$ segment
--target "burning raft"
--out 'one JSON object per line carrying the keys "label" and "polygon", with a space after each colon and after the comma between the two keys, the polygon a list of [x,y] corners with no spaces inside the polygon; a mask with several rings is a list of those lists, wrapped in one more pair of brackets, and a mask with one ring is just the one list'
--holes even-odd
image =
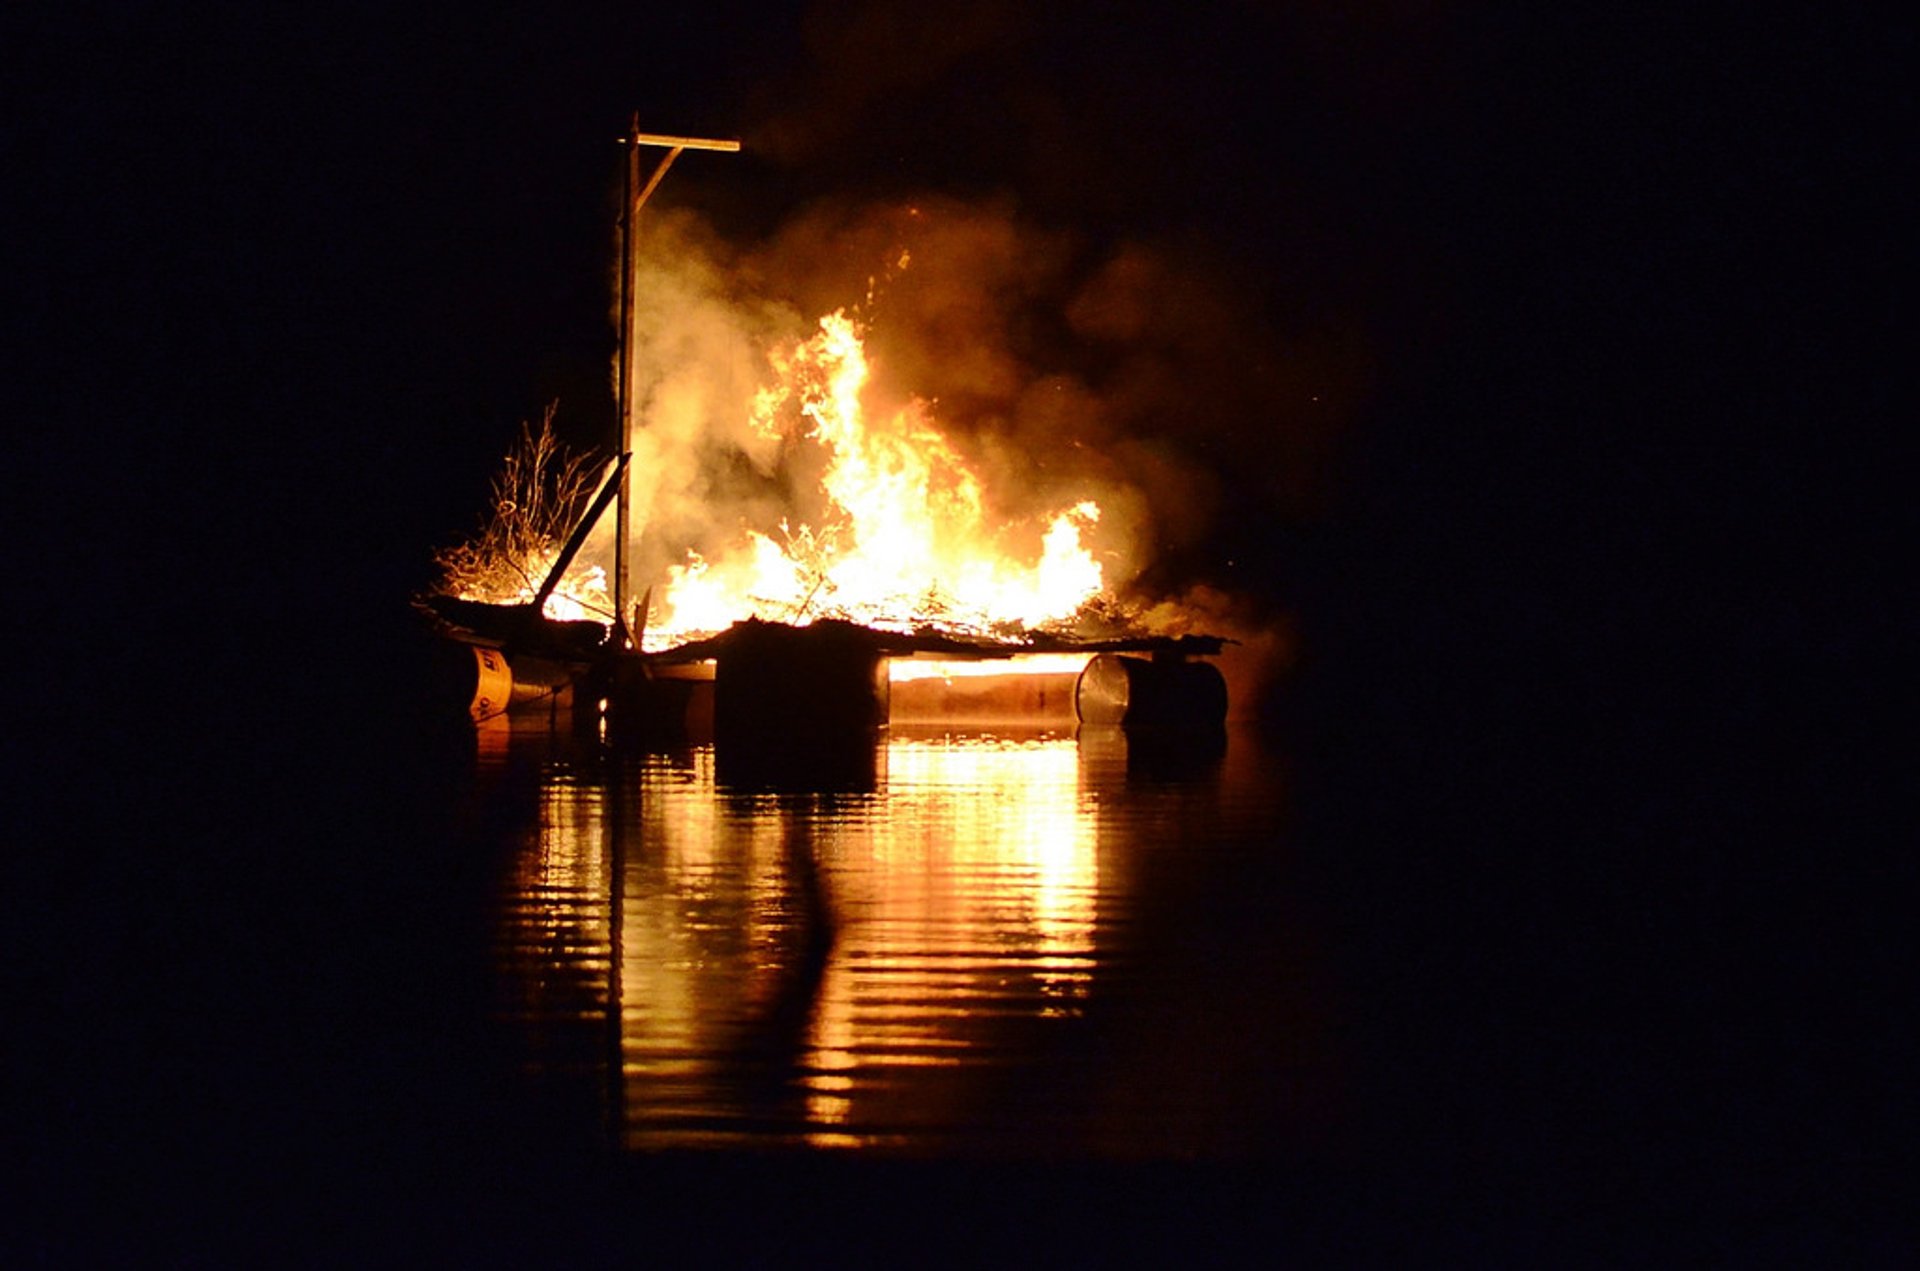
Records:
{"label": "burning raft", "polygon": [[[682,150],[738,151],[738,141],[642,133],[636,116],[627,136],[627,188],[622,202],[617,413],[611,473],[553,560],[545,553],[580,468],[548,482],[546,431],[496,494],[525,534],[494,544],[522,580],[544,572],[541,586],[457,586],[420,602],[450,655],[455,694],[476,721],[535,703],[574,705],[573,717],[643,732],[702,732],[737,751],[758,737],[834,738],[893,723],[976,721],[1219,727],[1227,711],[1225,679],[1205,658],[1221,652],[1220,638],[1143,636],[1091,639],[1045,634],[1104,590],[1102,571],[1080,536],[1101,517],[1091,498],[1047,513],[1034,562],[1003,559],[977,475],[936,424],[928,401],[874,399],[861,320],[841,309],[767,351],[771,378],[743,405],[744,422],[680,456],[705,456],[709,442],[738,453],[743,434],[788,477],[809,472],[809,515],[778,522],[784,545],[761,527],[711,561],[690,551],[659,580],[675,647],[661,648],[670,631],[645,631],[652,591],[632,606],[628,586],[636,517],[628,473],[644,396],[635,325],[643,266],[656,289],[666,278],[634,229],[646,199]],[[595,523],[617,499],[609,596],[603,605],[554,594]],[[896,599],[953,577],[966,579],[964,606],[927,625],[903,616]],[[645,146],[668,150],[651,179],[641,182],[640,153]],[[744,617],[747,611],[817,616],[804,626]],[[667,470],[657,436],[649,445],[651,481]],[[575,609],[600,613],[611,622],[561,620]],[[1019,631],[1007,640],[954,631]],[[556,512],[550,523],[526,510],[539,505]],[[579,601],[550,612],[547,601]]]}
{"label": "burning raft", "polygon": [[1226,641],[1213,636],[1082,638],[1035,633],[1019,641],[999,641],[930,631],[894,632],[828,618],[801,627],[749,617],[717,635],[649,654],[622,647],[596,622],[555,622],[528,605],[503,607],[436,596],[423,605],[453,650],[445,689],[462,698],[476,723],[528,704],[591,704],[612,723],[645,732],[709,731],[720,742],[748,741],[772,731],[831,735],[903,723],[992,718],[1006,723],[1069,717],[1083,724],[1149,728],[1214,728],[1224,723],[1228,702],[1224,677],[1206,658],[1218,655]]}
{"label": "burning raft", "polygon": [[1218,655],[1227,641],[1219,637],[1130,635],[1090,638],[1029,629],[1015,638],[999,639],[925,626],[903,632],[832,617],[797,626],[750,616],[716,634],[648,652],[643,644],[651,592],[633,609],[632,624],[555,618],[545,608],[595,523],[616,495],[631,455],[624,452],[526,602],[500,603],[438,594],[417,602],[452,654],[447,670],[451,691],[476,722],[536,703],[593,707],[573,714],[642,733],[704,732],[729,745],[778,732],[788,737],[840,735],[890,724],[992,719],[1004,723],[1079,723],[1133,728],[1220,727],[1227,713],[1227,689],[1218,668],[1199,659]]}

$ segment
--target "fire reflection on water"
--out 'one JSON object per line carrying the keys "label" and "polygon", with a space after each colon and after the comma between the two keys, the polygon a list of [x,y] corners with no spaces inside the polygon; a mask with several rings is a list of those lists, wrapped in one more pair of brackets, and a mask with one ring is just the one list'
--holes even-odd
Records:
{"label": "fire reflection on water", "polygon": [[1013,744],[896,740],[887,747],[887,797],[882,814],[835,823],[819,843],[831,893],[844,916],[800,1066],[812,1143],[842,1144],[902,1133],[924,1116],[949,1115],[936,1081],[913,1069],[956,1068],[994,1059],[996,1024],[1007,1016],[1065,1016],[1086,988],[1096,923],[1098,870],[1093,823],[1078,795],[1075,743],[1058,739]]}
{"label": "fire reflection on water", "polygon": [[[592,1097],[620,1149],[859,1147],[922,1153],[1103,1150],[1114,1141],[1113,1090],[1129,1081],[1111,1067],[1112,991],[1143,983],[1143,863],[1220,797],[1208,780],[1129,790],[1125,743],[1053,733],[965,738],[896,730],[878,745],[872,788],[832,794],[732,788],[709,747],[580,765],[546,762],[537,819],[518,848],[502,930],[509,1009],[538,1033],[528,1061],[546,1079],[567,1068]],[[571,1021],[574,1044],[556,1043]]]}
{"label": "fire reflection on water", "polygon": [[623,1141],[632,1147],[783,1141],[828,1145],[896,1141],[925,1133],[949,1117],[952,1096],[926,1070],[991,1062],[996,1023],[1008,1015],[1062,1015],[1085,986],[1094,926],[1097,874],[1093,827],[1077,794],[1077,758],[1071,738],[1008,742],[893,739],[884,748],[879,789],[849,796],[733,794],[716,785],[708,751],[677,771],[655,763],[642,771],[637,843],[623,870],[620,968]]}
{"label": "fire reflection on water", "polygon": [[[511,858],[496,930],[502,1017],[521,1026],[526,1066],[561,1084],[603,1071],[605,1064],[605,1020],[612,991],[612,914],[608,902],[613,876],[607,790],[590,772],[576,772],[564,764],[546,764],[527,807],[504,811],[508,833],[519,841]],[[510,773],[518,761],[510,728],[504,716],[480,726],[479,753],[482,769],[500,776]],[[502,782],[510,793],[525,783]]]}

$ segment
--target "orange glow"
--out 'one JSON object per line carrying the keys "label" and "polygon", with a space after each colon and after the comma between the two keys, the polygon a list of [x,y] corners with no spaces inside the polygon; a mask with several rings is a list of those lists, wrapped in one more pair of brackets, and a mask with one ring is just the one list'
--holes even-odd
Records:
{"label": "orange glow", "polygon": [[[897,1104],[904,1073],[938,1091],[997,1061],[996,1030],[1022,1015],[1044,1021],[1082,1013],[1091,987],[1102,893],[1097,803],[1082,792],[1078,745],[1073,740],[894,740],[882,751],[884,797],[860,800],[821,820],[782,799],[722,794],[710,749],[696,749],[684,761],[652,757],[639,775],[642,790],[622,818],[587,797],[550,806],[537,856],[564,869],[528,879],[528,889],[570,904],[593,880],[619,888],[619,933],[588,925],[589,957],[619,957],[620,1105],[625,1146],[642,1150],[746,1143],[751,1136],[727,1124],[759,1106],[747,1074],[761,1068],[772,1044],[787,1072],[781,1097],[797,1096],[804,1106],[803,1142],[837,1149],[872,1147],[940,1112]],[[813,982],[799,972],[812,923],[803,898],[811,889],[834,922],[830,954]],[[608,835],[629,834],[617,882],[605,882]],[[798,999],[809,1003],[799,1018],[781,1015]]]}
{"label": "orange glow", "polygon": [[1057,654],[1030,654],[998,659],[934,659],[896,658],[889,661],[889,680],[894,683],[910,682],[928,679],[981,678],[1004,676],[1031,675],[1080,674],[1091,656],[1082,652]]}
{"label": "orange glow", "polygon": [[[606,623],[613,611],[608,578],[603,566],[575,561],[545,602],[542,611],[547,618],[564,621],[588,620]],[[559,553],[559,547],[555,545],[530,554],[524,561],[514,562],[527,581],[515,591],[467,588],[460,593],[460,599],[500,604],[529,604],[535,598],[539,584],[550,570]]]}
{"label": "orange glow", "polygon": [[732,546],[709,557],[689,551],[656,591],[645,642],[649,650],[663,649],[751,617],[802,625],[822,617],[837,617],[883,629],[987,630],[1001,625],[1029,629],[1070,619],[1103,590],[1102,568],[1082,541],[1082,533],[1100,520],[1100,506],[1086,499],[1028,523],[993,523],[980,480],[932,417],[929,405],[916,399],[891,412],[869,410],[870,368],[859,327],[843,310],[821,319],[813,337],[771,354],[775,382],[755,394],[750,408],[752,429],[766,440],[819,452],[819,487],[812,500],[822,508],[810,522],[782,519],[776,537],[744,525]]}
{"label": "orange glow", "polygon": [[[817,1148],[861,1147],[881,1141],[870,1129],[875,1120],[918,1115],[889,1103],[888,1092],[899,1069],[964,1071],[985,1062],[1010,981],[1033,985],[1047,1004],[1037,1012],[1044,1019],[1078,1015],[1090,986],[1100,882],[1095,806],[1078,796],[1078,751],[1072,740],[955,742],[895,739],[886,748],[887,796],[870,819],[849,819],[823,847],[836,900],[861,916],[844,930],[820,985],[804,1058],[808,1118],[820,1128],[806,1137]],[[1022,930],[1025,937],[1010,949],[1007,923]]]}

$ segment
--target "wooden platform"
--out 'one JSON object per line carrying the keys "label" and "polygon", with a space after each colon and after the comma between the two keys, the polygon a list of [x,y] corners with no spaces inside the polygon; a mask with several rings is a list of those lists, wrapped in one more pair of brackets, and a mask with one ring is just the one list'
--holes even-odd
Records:
{"label": "wooden platform", "polygon": [[1033,632],[1017,639],[962,635],[925,629],[911,632],[888,631],[837,620],[824,620],[803,628],[749,618],[712,637],[689,642],[670,649],[641,655],[644,661],[662,666],[713,660],[769,633],[812,632],[825,640],[850,642],[881,658],[946,658],[985,660],[1040,654],[1142,653],[1162,657],[1205,657],[1218,655],[1229,641],[1216,636],[1153,636],[1139,635],[1093,638]]}

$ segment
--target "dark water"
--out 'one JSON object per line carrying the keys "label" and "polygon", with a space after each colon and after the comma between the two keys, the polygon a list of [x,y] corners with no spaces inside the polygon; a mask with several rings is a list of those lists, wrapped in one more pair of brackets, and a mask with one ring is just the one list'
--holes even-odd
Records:
{"label": "dark water", "polygon": [[1117,731],[1018,731],[963,735],[896,729],[874,745],[870,764],[828,792],[756,774],[738,781],[705,745],[667,754],[615,754],[534,721],[483,730],[476,761],[482,798],[514,786],[538,811],[503,830],[492,908],[498,1022],[509,1031],[526,1096],[572,1132],[599,1134],[619,1152],[738,1149],[978,1160],[1237,1161],[1312,1142],[1327,1117],[1332,1091],[1328,1036],[1312,1005],[1320,991],[1311,935],[1286,889],[1287,770],[1251,731],[1146,748]]}
{"label": "dark water", "polygon": [[1503,664],[1476,676],[1380,675],[1378,659],[1302,687],[1290,740],[1230,728],[1218,745],[1143,746],[1116,733],[890,734],[866,754],[800,778],[696,747],[657,753],[616,749],[538,720],[485,730],[397,725],[387,710],[264,747],[250,708],[230,730],[164,736],[117,780],[137,814],[60,794],[41,887],[30,870],[13,1000],[41,1030],[19,1029],[25,1177],[47,1218],[33,1248],[202,1264],[210,1247],[245,1265],[354,1261],[371,1249],[424,1262],[449,1249],[551,1264],[587,1242],[652,1253],[665,1231],[752,1255],[798,1242],[821,1262],[906,1224],[915,1262],[958,1247],[972,1264],[1138,1252],[1218,1264],[1227,1236],[1289,1249],[1301,1229],[1330,1229],[1333,1253],[1385,1243],[1401,1263],[1443,1250],[1467,1264],[1541,1265],[1538,1249],[1664,1248],[1667,1232],[1795,1250],[1828,1232],[1819,1215],[1874,1199],[1845,1169],[1871,1117],[1891,1126],[1871,1088],[1808,1079],[1855,1037],[1775,984],[1813,961],[1819,896],[1769,912],[1758,834],[1724,856],[1677,852],[1661,826],[1715,807],[1658,748],[1607,761],[1583,732],[1577,763],[1539,718],[1569,709]]}

